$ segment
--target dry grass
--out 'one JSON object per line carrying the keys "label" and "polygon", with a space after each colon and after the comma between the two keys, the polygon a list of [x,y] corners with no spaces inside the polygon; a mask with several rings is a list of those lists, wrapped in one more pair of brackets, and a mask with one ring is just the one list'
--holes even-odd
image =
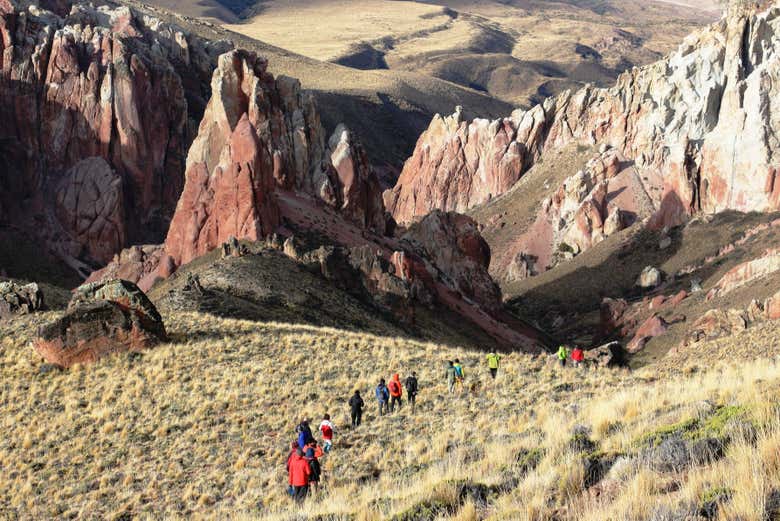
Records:
{"label": "dry grass", "polygon": [[[508,355],[497,383],[490,382],[482,363],[485,353],[402,339],[305,326],[217,319],[209,315],[184,313],[166,317],[174,341],[135,358],[122,355],[64,372],[40,373],[39,360],[29,345],[34,323],[50,316],[21,319],[0,326],[0,426],[0,518],[46,519],[51,518],[102,519],[131,515],[139,518],[296,519],[387,519],[406,512],[409,519],[646,519],[665,503],[675,510],[726,489],[730,498],[719,510],[718,519],[764,519],[772,492],[780,489],[780,419],[773,398],[780,389],[780,365],[768,360],[712,367],[705,371],[657,374],[652,367],[633,373],[622,370],[563,371],[546,358]],[[704,399],[716,406],[741,406],[755,426],[755,436],[737,437],[719,461],[677,473],[655,473],[637,457],[643,435],[699,415]],[[304,414],[316,418],[330,411],[339,429],[334,452],[324,460],[325,492],[298,511],[285,496],[284,459],[296,423]],[[376,378],[415,369],[422,387],[418,411],[377,419],[371,398]],[[587,450],[586,458],[622,455],[600,482],[590,483],[584,457],[570,446],[574,426],[583,425],[595,445]],[[470,382],[479,382],[478,390],[450,398],[442,378],[444,361],[459,356],[465,363]],[[355,387],[363,390],[368,405],[362,428],[347,430],[347,399]],[[484,493],[461,494],[464,482]]]}

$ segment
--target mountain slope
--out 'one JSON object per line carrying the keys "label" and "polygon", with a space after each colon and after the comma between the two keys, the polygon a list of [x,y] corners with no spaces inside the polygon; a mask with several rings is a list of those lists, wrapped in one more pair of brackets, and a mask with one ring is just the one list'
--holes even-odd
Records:
{"label": "mountain slope", "polygon": [[[661,372],[654,368],[634,373],[611,369],[561,370],[551,360],[520,355],[505,356],[498,382],[492,384],[483,365],[486,351],[470,351],[454,345],[415,342],[388,332],[369,334],[305,325],[220,319],[206,313],[177,313],[164,315],[172,341],[140,356],[114,356],[89,367],[62,372],[45,370],[28,344],[34,323],[28,317],[0,324],[0,377],[6,386],[0,400],[6,435],[0,438],[0,460],[3,464],[0,511],[3,517],[116,517],[177,516],[281,520],[301,517],[339,519],[558,519],[567,520],[646,519],[663,515],[694,516],[704,506],[726,519],[765,520],[777,514],[776,492],[780,486],[780,433],[776,405],[765,397],[777,394],[780,377],[771,349],[780,337],[776,323],[704,345],[710,359],[683,359]],[[284,463],[295,426],[304,415],[317,419],[328,411],[337,426],[334,451],[324,459],[323,494],[298,508],[286,497]],[[418,408],[378,419],[371,397],[378,378],[400,370],[402,376],[417,370],[421,385]],[[448,397],[442,364],[457,356],[465,363],[469,393]],[[362,427],[350,431],[345,402],[356,388],[368,402]]]}

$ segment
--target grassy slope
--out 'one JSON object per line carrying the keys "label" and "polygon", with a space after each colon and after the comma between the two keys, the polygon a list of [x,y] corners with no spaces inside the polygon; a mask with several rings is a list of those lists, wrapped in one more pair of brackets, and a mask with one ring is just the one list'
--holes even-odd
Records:
{"label": "grassy slope", "polygon": [[[294,424],[304,414],[316,418],[328,411],[342,428],[347,418],[346,400],[356,387],[369,398],[377,377],[418,370],[422,388],[419,412],[377,419],[370,398],[363,428],[338,430],[335,452],[324,461],[326,496],[305,506],[307,514],[338,514],[330,519],[385,519],[406,512],[406,519],[476,519],[645,519],[660,505],[698,504],[715,491],[729,489],[732,499],[721,507],[722,519],[764,520],[768,497],[780,487],[780,412],[771,397],[780,391],[780,367],[766,358],[765,351],[737,351],[747,358],[761,357],[757,363],[734,360],[728,367],[712,363],[719,349],[735,353],[734,344],[766,346],[766,338],[780,338],[780,324],[767,324],[709,345],[710,360],[690,360],[633,373],[622,370],[562,371],[548,359],[517,355],[506,356],[498,385],[490,383],[481,364],[485,353],[395,337],[292,324],[230,320],[198,313],[176,313],[165,317],[173,341],[137,357],[117,355],[93,366],[43,374],[29,342],[36,325],[52,315],[29,317],[0,324],[0,404],[2,485],[0,489],[0,517],[97,519],[179,517],[258,519],[290,519],[296,511],[284,496],[284,460]],[[736,438],[721,461],[675,473],[653,472],[637,458],[644,437],[660,436],[663,427],[701,416],[703,434],[722,435],[717,415],[701,413],[703,399],[717,406],[741,406],[759,430],[755,444]],[[579,423],[591,430],[587,458],[602,461],[622,453],[623,457],[598,485],[608,491],[596,496],[581,456],[569,444],[573,427]],[[452,400],[441,378],[445,359],[460,357],[476,390]],[[464,481],[487,494],[487,504],[459,498]],[[542,458],[534,471],[524,468],[536,455]]]}

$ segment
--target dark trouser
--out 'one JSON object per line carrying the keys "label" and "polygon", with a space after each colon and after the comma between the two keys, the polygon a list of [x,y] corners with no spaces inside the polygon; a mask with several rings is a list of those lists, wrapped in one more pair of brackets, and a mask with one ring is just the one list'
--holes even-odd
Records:
{"label": "dark trouser", "polygon": [[308,494],[309,489],[308,485],[304,486],[294,486],[294,499],[296,502],[300,502],[304,501]]}
{"label": "dark trouser", "polygon": [[406,396],[408,396],[408,401],[412,408],[414,410],[416,406],[416,393],[410,393]]}
{"label": "dark trouser", "polygon": [[390,410],[391,412],[395,411],[396,403],[400,412],[402,405],[402,398],[400,397],[392,396],[391,399],[390,406]]}
{"label": "dark trouser", "polygon": [[498,369],[496,368],[490,368],[490,373],[492,378],[495,379],[497,375]]}
{"label": "dark trouser", "polygon": [[565,367],[566,363],[566,359],[560,359],[559,358],[561,367]]}
{"label": "dark trouser", "polygon": [[379,401],[378,404],[379,411],[379,415],[381,416],[385,415],[388,411],[388,403],[384,401]]}
{"label": "dark trouser", "polygon": [[358,409],[353,409],[351,412],[351,416],[352,426],[355,427],[360,425],[361,424],[362,414],[362,410]]}

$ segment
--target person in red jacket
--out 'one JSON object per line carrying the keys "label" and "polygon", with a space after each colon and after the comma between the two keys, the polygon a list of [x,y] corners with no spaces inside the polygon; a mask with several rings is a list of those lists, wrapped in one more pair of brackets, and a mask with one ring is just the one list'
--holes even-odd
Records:
{"label": "person in red jacket", "polygon": [[394,374],[387,386],[391,397],[390,407],[390,411],[394,412],[397,403],[399,411],[400,411],[402,404],[402,396],[403,390],[399,375],[400,374]]}
{"label": "person in red jacket", "polygon": [[575,367],[579,367],[584,361],[584,352],[580,347],[576,347],[571,354],[571,358],[573,362]]}
{"label": "person in red jacket", "polygon": [[302,450],[298,448],[290,463],[289,474],[289,484],[293,487],[294,493],[293,497],[296,502],[302,502],[308,494],[309,484],[309,480],[311,475],[311,471],[309,461],[305,458]]}
{"label": "person in red jacket", "polygon": [[[289,475],[290,470],[290,466],[293,458],[295,455],[298,448],[298,443],[296,439],[291,442],[290,450],[286,462],[286,469]],[[290,496],[294,496],[294,489],[292,484],[290,481],[288,488],[288,493]]]}

